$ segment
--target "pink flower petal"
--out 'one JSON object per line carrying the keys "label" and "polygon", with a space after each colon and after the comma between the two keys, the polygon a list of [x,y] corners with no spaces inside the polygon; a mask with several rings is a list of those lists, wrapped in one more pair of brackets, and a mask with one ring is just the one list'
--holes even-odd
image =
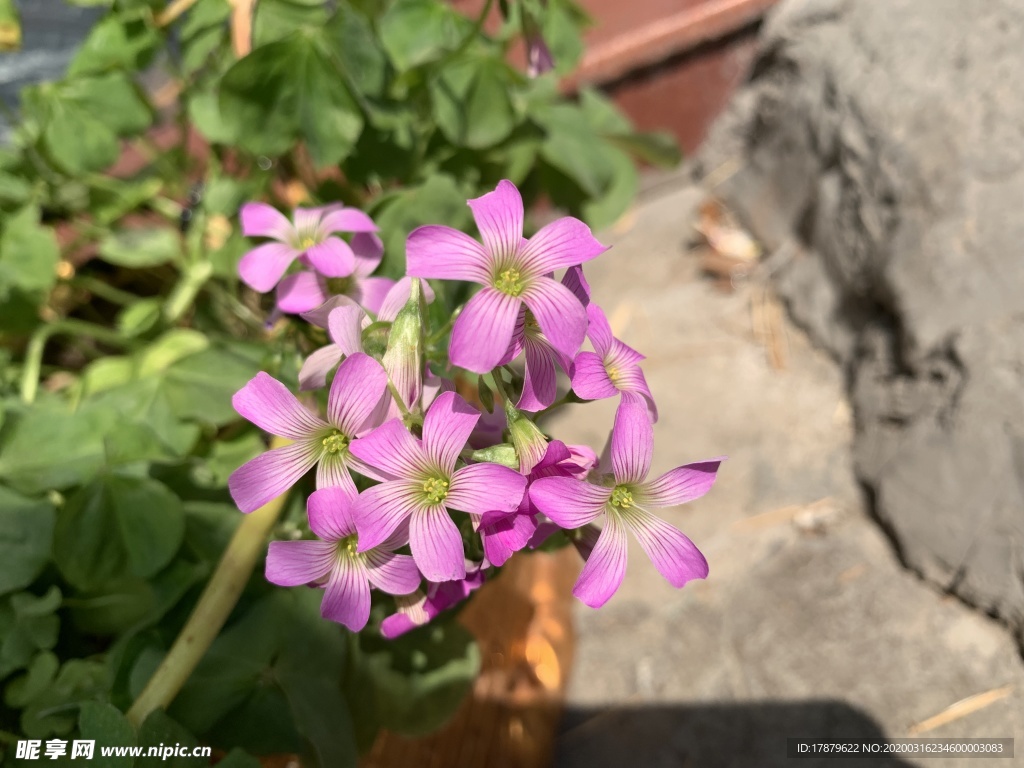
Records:
{"label": "pink flower petal", "polygon": [[415,477],[430,473],[430,465],[421,443],[411,435],[397,418],[384,424],[367,435],[352,442],[349,447],[350,453],[365,464],[377,470],[373,478],[382,480]]}
{"label": "pink flower petal", "polygon": [[501,567],[514,553],[523,549],[537,530],[538,523],[534,515],[515,513],[508,515],[497,512],[488,512],[481,518],[479,531],[482,538],[485,556],[492,565]]}
{"label": "pink flower petal", "polygon": [[389,594],[398,595],[406,595],[414,592],[419,588],[421,581],[421,576],[413,558],[407,555],[401,555],[376,549],[366,553],[366,565],[367,575],[371,584],[377,588]]}
{"label": "pink flower petal", "polygon": [[327,239],[310,247],[305,254],[312,266],[321,274],[327,277],[345,277],[351,275],[355,267],[355,259],[351,247],[344,241],[336,237],[328,237]]}
{"label": "pink flower petal", "polygon": [[575,295],[562,284],[548,277],[540,277],[532,282],[522,294],[522,299],[536,318],[541,329],[554,348],[572,359],[579,349],[585,337],[587,329],[587,318],[586,311]]}
{"label": "pink flower petal", "polygon": [[636,488],[634,494],[635,501],[643,506],[653,508],[676,506],[696,499],[706,494],[714,484],[717,472],[724,457],[717,458],[688,464],[674,469],[654,480],[643,484]]}
{"label": "pink flower petal", "polygon": [[426,579],[433,582],[441,582],[462,579],[466,577],[464,548],[461,534],[443,506],[436,506],[429,508],[422,508],[413,512],[410,522],[410,546],[414,560]]}
{"label": "pink flower petal", "polygon": [[614,336],[604,312],[598,305],[591,303],[586,308],[588,323],[587,335],[590,339],[599,357],[603,359],[607,356],[615,341]]}
{"label": "pink flower petal", "polygon": [[323,489],[335,487],[340,488],[354,496],[357,492],[356,486],[350,474],[345,458],[339,454],[322,453],[316,467],[316,489]]}
{"label": "pink flower petal", "polygon": [[424,418],[423,431],[423,445],[430,460],[446,475],[451,474],[461,451],[464,448],[480,417],[480,412],[469,404],[460,396],[454,392],[446,392],[438,397],[427,411]]}
{"label": "pink flower petal", "polygon": [[611,463],[616,482],[633,484],[640,483],[648,475],[653,451],[653,428],[645,408],[637,402],[623,399],[617,410],[611,438]]}
{"label": "pink flower petal", "polygon": [[332,383],[328,398],[327,412],[330,423],[346,436],[354,438],[374,425],[367,422],[376,409],[387,389],[388,380],[387,375],[379,362],[370,356],[357,352],[348,356],[340,365]]}
{"label": "pink flower petal", "polygon": [[332,571],[321,606],[321,614],[324,618],[338,622],[354,632],[358,632],[364,628],[369,618],[371,604],[369,583],[364,569],[348,558],[342,558]]}
{"label": "pink flower petal", "polygon": [[267,580],[279,586],[291,587],[309,584],[323,577],[332,569],[336,555],[335,545],[331,542],[307,540],[300,541],[274,541],[270,543],[266,559],[265,574]]}
{"label": "pink flower petal", "polygon": [[584,275],[582,266],[575,266],[567,269],[561,281],[578,299],[583,306],[588,306],[590,302],[591,291],[589,284]]}
{"label": "pink flower petal", "polygon": [[330,344],[314,351],[304,362],[298,374],[299,388],[303,391],[325,387],[328,375],[341,360],[344,356],[342,349],[337,344]]}
{"label": "pink flower petal", "polygon": [[647,409],[649,418],[653,425],[658,419],[658,412],[656,404],[642,371],[636,366],[621,373],[616,383],[624,399],[631,397],[636,397],[641,399]]}
{"label": "pink flower petal", "polygon": [[480,243],[462,232],[446,226],[433,225],[416,228],[408,237],[406,247],[407,275],[417,277],[468,281],[483,284],[489,283],[493,260]]}
{"label": "pink flower petal", "polygon": [[370,320],[362,309],[354,305],[345,305],[332,310],[328,318],[328,329],[329,335],[339,349],[341,353],[347,356],[363,352],[362,331],[370,324]]}
{"label": "pink flower petal", "polygon": [[480,197],[468,201],[486,249],[497,264],[511,261],[516,254],[523,238],[524,207],[520,193],[512,182],[503,179],[497,186],[495,190]]}
{"label": "pink flower petal", "polygon": [[299,253],[287,244],[275,242],[258,246],[244,255],[241,259],[238,266],[239,274],[243,282],[256,291],[262,293],[268,292],[276,286],[292,262],[298,257]]}
{"label": "pink flower petal", "polygon": [[394,480],[372,487],[360,494],[352,506],[352,513],[358,533],[358,552],[365,552],[379,546],[391,536],[409,517],[416,510],[422,507],[423,491],[423,483],[415,480]]}
{"label": "pink flower petal", "polygon": [[[409,300],[411,293],[411,282],[412,278],[407,276],[394,283],[382,302],[378,314],[378,320],[393,322],[401,310]],[[425,280],[420,280],[420,286],[425,303],[430,305],[434,300],[435,296],[433,291]]]}
{"label": "pink flower petal", "polygon": [[453,364],[479,374],[490,372],[503,357],[510,344],[521,300],[485,286],[468,302],[454,324],[448,356]]}
{"label": "pink flower petal", "polygon": [[367,277],[357,281],[350,292],[353,299],[367,311],[379,315],[389,293],[395,285],[395,281],[389,278],[381,277]]}
{"label": "pink flower petal", "polygon": [[360,278],[367,278],[375,271],[382,261],[384,249],[383,242],[377,234],[361,232],[353,236],[351,242],[352,251],[355,257],[355,266],[353,274]]}
{"label": "pink flower petal", "polygon": [[481,514],[494,510],[505,512],[510,512],[517,509],[526,489],[527,481],[524,476],[507,467],[489,463],[480,463],[463,467],[456,471],[452,477],[448,494],[445,503],[451,508],[475,514]]}
{"label": "pink flower petal", "polygon": [[312,492],[307,501],[307,514],[311,530],[322,540],[336,542],[356,533],[356,528],[352,508],[357,496],[355,489],[346,489],[342,487],[326,487]]}
{"label": "pink flower petal", "polygon": [[327,428],[328,425],[305,409],[291,392],[283,384],[264,372],[260,372],[232,397],[232,405],[241,416],[270,434],[297,440],[310,437]]}
{"label": "pink flower petal", "polygon": [[555,365],[560,362],[558,353],[547,342],[527,335],[524,339],[525,359],[525,372],[523,392],[515,408],[529,412],[535,412],[545,409],[553,403],[557,395],[557,374]]}
{"label": "pink flower petal", "polygon": [[322,218],[319,225],[320,232],[326,234],[338,232],[349,232],[370,233],[378,231],[378,228],[367,214],[355,208],[342,208],[329,211]]}
{"label": "pink flower petal", "polygon": [[301,313],[303,319],[315,326],[324,329],[328,329],[329,325],[329,314],[337,308],[349,306],[359,308],[357,303],[350,297],[343,295],[337,295],[325,298],[323,302],[312,309]]}
{"label": "pink flower petal", "polygon": [[627,537],[625,527],[615,514],[607,516],[605,525],[573,589],[573,594],[591,608],[599,608],[605,604],[617,590],[624,579],[627,561]]}
{"label": "pink flower petal", "polygon": [[324,304],[327,299],[327,295],[323,281],[317,274],[309,270],[304,270],[284,277],[278,285],[276,298],[278,310],[291,314],[300,314],[308,312]]}
{"label": "pink flower petal", "polygon": [[669,524],[644,510],[634,509],[622,516],[623,522],[631,529],[657,570],[676,588],[680,588],[693,579],[702,579],[707,577],[709,570],[707,562],[703,555],[688,537]]}
{"label": "pink flower petal", "polygon": [[574,529],[594,521],[605,512],[612,493],[612,489],[591,484],[574,478],[564,477],[548,477],[535,480],[529,487],[530,500],[540,511],[564,529]]}
{"label": "pink flower petal", "polygon": [[251,202],[242,206],[240,213],[241,226],[243,235],[249,237],[266,237],[281,241],[287,241],[293,233],[292,224],[285,216],[272,207],[264,203]]}
{"label": "pink flower petal", "polygon": [[258,456],[241,466],[230,475],[228,484],[230,493],[238,508],[244,513],[252,512],[279,496],[293,486],[317,461],[319,447],[306,442],[298,442],[271,450]]}
{"label": "pink flower petal", "polygon": [[608,249],[594,238],[589,227],[581,221],[571,217],[563,217],[545,226],[532,237],[520,253],[520,259],[531,275],[547,274],[563,268],[577,266],[596,257]]}
{"label": "pink flower petal", "polygon": [[609,377],[602,360],[597,354],[589,352],[581,352],[575,357],[572,381],[572,388],[576,395],[586,400],[597,400],[611,397],[619,392]]}

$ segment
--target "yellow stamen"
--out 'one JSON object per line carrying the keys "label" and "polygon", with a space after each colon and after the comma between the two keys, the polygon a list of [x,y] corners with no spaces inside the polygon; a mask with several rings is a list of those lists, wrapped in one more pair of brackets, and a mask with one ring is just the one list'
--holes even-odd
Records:
{"label": "yellow stamen", "polygon": [[431,504],[438,504],[444,501],[448,494],[448,481],[438,477],[433,477],[426,480],[423,485],[423,491],[426,497],[427,502]]}
{"label": "yellow stamen", "polygon": [[333,430],[332,434],[326,437],[322,440],[322,444],[327,452],[331,454],[335,454],[341,452],[346,448],[349,441],[348,437],[341,433],[337,430]]}
{"label": "yellow stamen", "polygon": [[494,287],[498,290],[507,295],[515,297],[519,296],[525,288],[525,285],[520,272],[514,268],[509,268],[499,273],[495,279],[494,283]]}
{"label": "yellow stamen", "polygon": [[634,503],[631,492],[624,486],[617,486],[613,491],[611,499],[611,504],[622,509],[628,509],[634,506]]}

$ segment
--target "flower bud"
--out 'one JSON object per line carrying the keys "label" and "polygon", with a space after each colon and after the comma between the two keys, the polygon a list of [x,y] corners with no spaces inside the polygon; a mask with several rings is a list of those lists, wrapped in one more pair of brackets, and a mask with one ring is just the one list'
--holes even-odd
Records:
{"label": "flower bud", "polygon": [[520,463],[515,447],[507,442],[482,449],[473,451],[471,458],[477,462],[487,462],[499,464],[510,468],[519,471]]}
{"label": "flower bud", "polygon": [[[419,410],[424,366],[423,357],[423,339],[420,280],[412,279],[409,299],[400,311],[392,324],[382,363],[396,391],[403,401],[405,409],[411,412]],[[401,415],[401,408],[394,404],[389,415],[397,416]]]}
{"label": "flower bud", "polygon": [[506,401],[505,408],[509,431],[511,440],[519,460],[519,471],[524,475],[529,473],[537,463],[543,459],[547,450],[547,439],[534,422]]}

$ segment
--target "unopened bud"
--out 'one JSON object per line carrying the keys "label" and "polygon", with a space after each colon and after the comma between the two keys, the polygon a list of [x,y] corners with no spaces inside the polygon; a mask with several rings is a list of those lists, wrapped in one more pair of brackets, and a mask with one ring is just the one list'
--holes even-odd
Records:
{"label": "unopened bud", "polygon": [[471,456],[474,461],[496,463],[518,471],[520,466],[520,462],[515,447],[511,444],[507,443],[503,443],[474,451]]}
{"label": "unopened bud", "polygon": [[[418,410],[422,387],[423,367],[423,333],[421,317],[421,296],[420,283],[417,278],[412,278],[409,299],[399,312],[391,326],[386,349],[381,362],[408,411]],[[400,409],[396,406],[393,410],[395,416]]]}
{"label": "unopened bud", "polygon": [[532,471],[533,467],[542,460],[546,453],[548,443],[547,439],[534,422],[506,401],[505,406],[509,432],[519,460],[519,471],[525,475]]}

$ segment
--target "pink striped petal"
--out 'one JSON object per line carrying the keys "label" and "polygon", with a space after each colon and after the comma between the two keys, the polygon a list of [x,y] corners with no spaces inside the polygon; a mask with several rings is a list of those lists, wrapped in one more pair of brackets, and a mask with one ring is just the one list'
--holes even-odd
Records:
{"label": "pink striped petal", "polygon": [[256,457],[240,467],[230,475],[228,485],[231,496],[242,513],[252,512],[279,496],[293,486],[317,461],[319,446],[304,442],[298,442],[271,450]]}
{"label": "pink striped petal", "polygon": [[347,437],[356,437],[365,431],[377,425],[368,423],[370,417],[375,411],[387,388],[388,380],[387,375],[379,362],[366,354],[357,352],[348,356],[339,366],[330,389],[327,407],[328,421]]}
{"label": "pink striped petal", "polygon": [[589,352],[581,352],[575,357],[572,381],[572,388],[576,395],[586,400],[598,400],[613,396],[619,392],[608,375],[602,360],[597,354]]}
{"label": "pink striped petal", "polygon": [[619,376],[617,383],[624,399],[631,397],[637,397],[641,399],[647,409],[649,418],[653,425],[658,419],[658,412],[656,404],[642,371],[637,366]]}
{"label": "pink striped petal", "polygon": [[371,604],[369,583],[364,569],[350,558],[342,558],[332,572],[321,605],[321,615],[325,618],[339,623],[356,633],[364,628],[369,618]]}
{"label": "pink striped petal", "polygon": [[323,206],[319,207],[311,208],[298,207],[293,210],[293,220],[295,229],[300,236],[312,236],[316,234],[322,218],[329,211],[338,208],[338,206]]}
{"label": "pink striped petal", "polygon": [[635,489],[634,498],[639,505],[654,508],[676,506],[696,499],[706,494],[714,484],[717,472],[724,457],[717,458],[688,464],[674,469],[654,480],[643,484]]}
{"label": "pink striped petal", "polygon": [[354,487],[350,489],[336,486],[323,488],[312,492],[307,501],[307,514],[311,530],[322,540],[336,542],[356,533],[356,528],[352,508],[357,496],[357,492]]}
{"label": "pink striped petal", "polygon": [[527,335],[524,339],[525,358],[525,371],[523,392],[515,408],[529,412],[535,412],[545,409],[553,403],[557,395],[557,374],[555,365],[560,362],[558,353],[546,342]]}
{"label": "pink striped petal", "polygon": [[323,241],[312,246],[305,252],[305,256],[313,267],[322,275],[329,277],[345,277],[351,275],[355,267],[355,259],[351,247],[344,241],[336,237],[329,237]]}
{"label": "pink striped petal", "polygon": [[300,253],[287,244],[274,242],[258,246],[244,255],[239,262],[238,269],[241,280],[254,290],[261,293],[269,292],[277,285],[290,265]]}
{"label": "pink striped petal", "polygon": [[348,232],[371,233],[378,231],[378,228],[367,214],[355,208],[342,208],[329,211],[322,218],[319,225],[320,232],[326,234],[338,232]]}
{"label": "pink striped petal", "polygon": [[482,516],[479,530],[483,543],[485,557],[492,565],[500,567],[510,558],[512,554],[523,549],[531,539],[538,527],[537,519],[531,514],[514,513],[510,515],[497,512],[489,512]]}
{"label": "pink striped petal", "polygon": [[404,595],[413,593],[419,588],[421,581],[421,576],[413,558],[407,555],[401,555],[376,549],[366,553],[366,570],[370,583],[377,588],[389,594],[398,595]]}
{"label": "pink striped petal", "polygon": [[287,276],[278,284],[276,298],[277,306],[280,311],[291,314],[301,314],[311,311],[324,304],[328,298],[322,278],[310,270],[305,270]]}
{"label": "pink striped petal", "polygon": [[616,482],[634,484],[642,482],[649,472],[653,450],[653,428],[645,408],[636,401],[623,399],[617,409],[611,439],[611,463]]}
{"label": "pink striped petal", "polygon": [[322,578],[331,570],[336,558],[336,550],[334,542],[307,540],[300,541],[274,541],[270,543],[266,559],[265,576],[268,581],[279,586],[290,587],[310,584]]}
{"label": "pink striped petal", "polygon": [[382,261],[384,249],[383,242],[377,234],[361,232],[353,236],[351,242],[352,251],[355,257],[355,266],[353,274],[360,278],[367,278],[375,271]]}
{"label": "pink striped petal", "polygon": [[381,277],[368,277],[357,280],[350,292],[353,299],[367,311],[379,315],[389,293],[395,285],[395,281],[389,278]]}
{"label": "pink striped petal", "polygon": [[[391,287],[381,304],[378,314],[378,320],[393,322],[401,310],[409,300],[411,293],[411,282],[412,278],[407,276],[400,279]],[[420,280],[420,286],[425,304],[430,304],[434,301],[435,295],[433,291],[425,280]]]}
{"label": "pink striped petal", "polygon": [[343,295],[336,295],[334,296],[326,297],[322,303],[316,307],[308,311],[301,313],[303,319],[315,326],[324,329],[328,329],[329,325],[329,316],[332,311],[340,307],[351,306],[358,308],[358,304],[350,297]]}
{"label": "pink striped petal", "polygon": [[540,277],[532,282],[522,294],[522,299],[535,317],[541,329],[554,348],[571,358],[575,356],[585,337],[587,329],[587,319],[586,310],[573,293],[559,282],[547,277]]}
{"label": "pink striped petal", "polygon": [[624,579],[627,561],[627,540],[626,529],[616,515],[607,515],[605,525],[573,589],[573,594],[591,608],[599,608],[605,604],[617,590]]}
{"label": "pink striped petal", "polygon": [[419,481],[395,480],[372,487],[360,494],[352,506],[352,513],[358,533],[358,552],[365,552],[381,545],[405,522],[414,511],[422,507],[423,483]]}
{"label": "pink striped petal", "polygon": [[510,344],[521,301],[489,287],[484,287],[468,302],[454,324],[448,356],[453,364],[479,374],[490,372],[503,357]]}
{"label": "pink striped petal", "polygon": [[448,494],[445,503],[451,508],[475,514],[482,514],[489,511],[511,512],[517,509],[526,489],[527,481],[524,476],[507,467],[489,463],[482,463],[466,466],[456,471],[452,477]]}
{"label": "pink striped petal", "polygon": [[567,269],[561,281],[579,300],[582,305],[588,306],[590,302],[591,292],[589,284],[584,275],[582,266],[575,266]]}
{"label": "pink striped petal", "polygon": [[545,226],[532,237],[520,252],[520,259],[532,276],[547,274],[559,269],[577,266],[596,257],[608,249],[594,238],[589,227],[580,220],[570,217],[563,217]]}
{"label": "pink striped petal", "polygon": [[354,495],[358,493],[345,458],[338,454],[323,453],[317,464],[316,473],[316,489],[322,489],[336,487],[340,488]]}
{"label": "pink striped petal", "polygon": [[327,428],[327,424],[306,410],[292,393],[283,384],[264,372],[260,372],[232,397],[232,405],[241,416],[270,434],[297,440],[310,437]]}
{"label": "pink striped petal", "polygon": [[432,225],[417,228],[409,235],[406,245],[407,275],[417,277],[468,281],[484,284],[489,282],[493,259],[477,241],[462,232],[446,226]]}
{"label": "pink striped petal", "polygon": [[299,388],[303,391],[325,387],[328,375],[341,360],[344,356],[342,349],[336,344],[330,344],[314,351],[304,362],[298,374]]}
{"label": "pink striped petal", "polygon": [[329,335],[344,356],[363,352],[362,331],[370,324],[370,320],[366,314],[360,307],[353,305],[345,305],[332,310],[328,317],[327,324]]}
{"label": "pink striped petal", "polygon": [[707,562],[703,555],[688,537],[669,524],[644,510],[634,509],[622,516],[623,522],[631,529],[657,570],[676,588],[680,588],[693,579],[702,579],[707,577],[709,570]]}
{"label": "pink striped petal", "polygon": [[466,577],[464,548],[461,534],[443,506],[417,509],[412,515],[410,522],[410,546],[414,560],[426,579],[433,582],[442,582],[462,579]]}
{"label": "pink striped petal", "polygon": [[594,521],[605,512],[612,493],[612,489],[591,484],[574,478],[564,477],[548,477],[535,480],[529,487],[530,500],[536,508],[564,529],[574,529]]}
{"label": "pink striped petal", "polygon": [[495,190],[482,196],[468,201],[486,249],[490,254],[494,262],[501,263],[509,262],[515,257],[523,237],[524,208],[520,193],[513,183],[504,179],[497,186]]}
{"label": "pink striped petal", "polygon": [[290,239],[293,233],[292,224],[284,215],[272,207],[264,203],[251,202],[242,206],[240,213],[241,226],[243,235],[249,237],[266,237],[281,241],[286,241]]}
{"label": "pink striped petal", "polygon": [[588,446],[582,445],[568,445],[571,456],[570,462],[579,469],[580,474],[573,473],[573,476],[584,479],[589,472],[598,465],[599,458],[594,450]]}
{"label": "pink striped petal", "polygon": [[430,465],[421,443],[409,433],[400,420],[393,419],[366,435],[352,442],[349,447],[350,452],[365,464],[377,470],[376,474],[370,477],[383,480],[401,478],[416,477],[430,473]]}
{"label": "pink striped petal", "polygon": [[597,304],[591,303],[586,307],[588,322],[587,335],[591,341],[599,357],[605,358],[615,343],[615,338],[603,310]]}
{"label": "pink striped petal", "polygon": [[424,418],[423,431],[423,445],[429,459],[446,475],[450,475],[454,469],[456,461],[480,418],[480,412],[469,404],[460,396],[454,392],[446,392],[438,397],[427,411]]}

